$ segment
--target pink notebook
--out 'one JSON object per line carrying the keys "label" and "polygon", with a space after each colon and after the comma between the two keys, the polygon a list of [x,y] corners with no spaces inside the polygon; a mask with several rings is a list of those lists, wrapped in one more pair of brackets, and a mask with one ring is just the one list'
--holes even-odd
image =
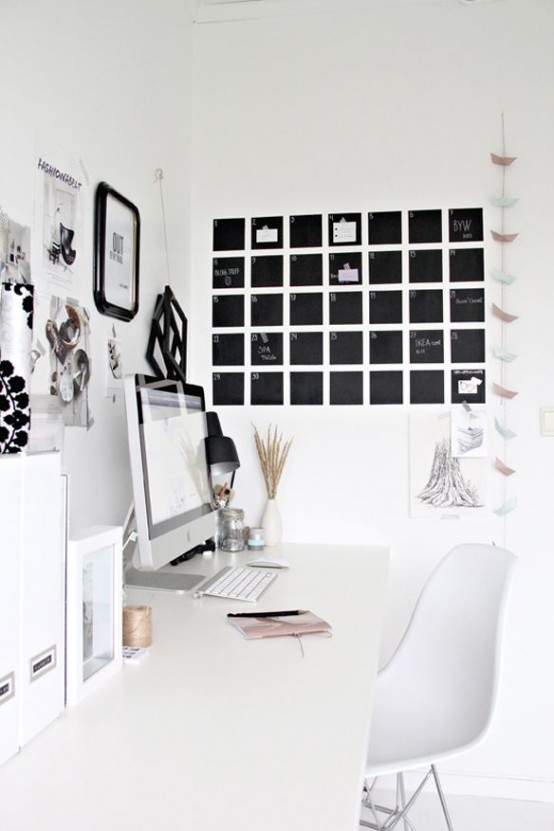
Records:
{"label": "pink notebook", "polygon": [[254,639],[284,636],[300,636],[313,633],[321,633],[332,634],[332,628],[330,624],[310,611],[306,611],[297,615],[270,617],[262,617],[228,618],[229,623],[248,639]]}

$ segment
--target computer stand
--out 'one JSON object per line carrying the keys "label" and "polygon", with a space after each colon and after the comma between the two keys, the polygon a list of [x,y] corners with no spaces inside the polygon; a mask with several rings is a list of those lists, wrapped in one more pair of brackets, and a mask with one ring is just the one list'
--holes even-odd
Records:
{"label": "computer stand", "polygon": [[205,575],[184,573],[178,571],[174,568],[170,570],[160,569],[153,571],[140,571],[128,565],[124,573],[124,581],[125,587],[134,588],[139,588],[157,591],[165,591],[182,593],[190,591],[205,579]]}

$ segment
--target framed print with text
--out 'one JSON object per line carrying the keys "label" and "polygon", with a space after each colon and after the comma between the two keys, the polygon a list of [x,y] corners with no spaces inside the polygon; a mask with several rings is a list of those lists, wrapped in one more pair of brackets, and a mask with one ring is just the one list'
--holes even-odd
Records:
{"label": "framed print with text", "polygon": [[97,308],[103,314],[127,321],[131,320],[138,312],[139,298],[140,222],[140,215],[137,207],[111,187],[104,181],[97,186],[95,202],[95,249],[94,272],[94,297]]}

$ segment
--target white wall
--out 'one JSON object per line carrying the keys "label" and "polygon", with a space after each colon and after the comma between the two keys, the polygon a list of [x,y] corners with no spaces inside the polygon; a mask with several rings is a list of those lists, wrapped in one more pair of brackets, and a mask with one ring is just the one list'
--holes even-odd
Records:
{"label": "white wall", "polygon": [[[58,0],[48,5],[22,0],[2,0],[2,38],[0,65],[3,83],[0,147],[0,204],[16,221],[33,226],[35,154],[41,147],[60,148],[83,160],[91,185],[86,194],[84,264],[81,279],[70,292],[87,308],[91,316],[92,372],[89,401],[95,425],[88,431],[73,426],[65,431],[64,463],[71,475],[72,525],[122,522],[130,502],[129,470],[122,402],[114,403],[104,396],[104,343],[114,324],[123,346],[124,367],[127,372],[147,370],[144,355],[155,296],[168,282],[159,183],[155,182],[155,169],[163,168],[171,278],[178,279],[183,304],[189,289],[189,197],[192,40],[192,3],[178,0],[118,0],[117,4],[106,0]],[[93,205],[95,185],[104,179],[139,207],[142,224],[139,315],[129,324],[98,314],[92,296]]]}
{"label": "white wall", "polygon": [[[210,387],[211,221],[219,217],[484,205],[487,229],[499,216],[487,199],[500,188],[499,171],[489,160],[489,151],[502,151],[501,112],[505,113],[508,152],[519,156],[509,178],[510,192],[521,198],[509,219],[521,235],[510,251],[510,271],[521,276],[505,302],[521,319],[509,330],[509,347],[520,355],[509,371],[509,385],[521,393],[509,406],[509,424],[520,436],[507,448],[493,441],[492,454],[500,454],[519,472],[508,482],[491,471],[490,506],[497,507],[506,496],[517,496],[518,508],[504,520],[491,515],[479,520],[413,520],[408,515],[408,407],[220,407],[224,430],[235,438],[243,464],[236,478],[237,503],[246,508],[249,524],[258,523],[265,499],[252,438],[252,422],[262,429],[274,423],[295,441],[279,494],[286,539],[391,543],[394,552],[393,591],[384,650],[390,650],[405,621],[406,609],[431,566],[457,541],[475,540],[505,544],[521,556],[512,605],[505,678],[496,723],[489,739],[478,752],[459,760],[451,770],[467,775],[459,785],[453,776],[449,787],[554,800],[554,750],[545,737],[545,725],[552,725],[554,674],[551,660],[553,558],[551,554],[553,441],[539,435],[539,408],[554,401],[551,367],[554,336],[550,321],[554,287],[550,240],[553,217],[551,152],[554,121],[552,32],[554,8],[547,0],[508,0],[470,7],[457,3],[422,3],[306,15],[288,14],[267,18],[195,26],[193,246],[195,290],[192,318],[194,378]],[[488,348],[501,337],[497,322],[490,322]],[[487,282],[488,302],[500,302],[499,287]],[[485,252],[490,265],[497,265],[498,251],[490,241]],[[488,360],[488,381],[500,380],[497,362]],[[488,388],[489,414],[500,414],[500,405]]]}

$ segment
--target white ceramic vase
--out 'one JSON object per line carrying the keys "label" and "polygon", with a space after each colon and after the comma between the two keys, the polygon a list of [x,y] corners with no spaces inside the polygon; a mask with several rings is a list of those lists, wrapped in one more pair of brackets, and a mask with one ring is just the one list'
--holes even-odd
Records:
{"label": "white ceramic vase", "polygon": [[271,547],[279,544],[282,539],[282,522],[279,507],[275,498],[268,498],[262,519],[262,526],[264,530],[264,540],[265,546]]}

